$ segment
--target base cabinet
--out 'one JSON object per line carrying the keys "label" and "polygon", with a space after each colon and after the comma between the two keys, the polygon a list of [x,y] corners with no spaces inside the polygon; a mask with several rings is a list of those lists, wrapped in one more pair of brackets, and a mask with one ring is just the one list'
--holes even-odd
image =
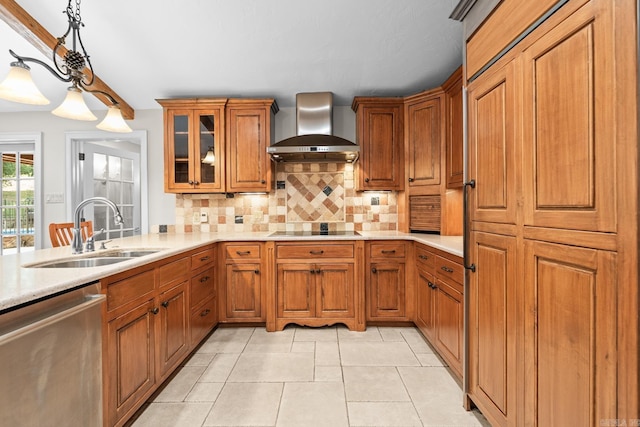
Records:
{"label": "base cabinet", "polygon": [[364,330],[364,320],[361,315],[361,292],[356,279],[356,246],[362,243],[336,243],[316,242],[303,244],[293,243],[284,243],[276,244],[276,267],[275,278],[276,282],[273,299],[276,306],[271,319],[267,323],[268,329],[282,330],[287,324],[292,323],[307,326],[322,326],[342,323],[353,330]]}
{"label": "base cabinet", "polygon": [[265,268],[262,255],[264,243],[246,243],[227,243],[222,246],[222,252],[224,268],[221,280],[219,321],[228,323],[257,322],[265,322],[266,318],[265,310],[266,282],[263,278]]}
{"label": "base cabinet", "polygon": [[365,251],[367,259],[366,274],[366,292],[365,296],[366,308],[366,320],[371,321],[407,321],[411,319],[410,310],[414,306],[406,303],[413,300],[412,290],[406,280],[406,265],[405,258],[407,250],[405,241],[377,242],[366,242]]}
{"label": "base cabinet", "polygon": [[414,279],[416,284],[417,301],[414,321],[427,340],[433,345],[440,355],[448,364],[458,379],[462,380],[464,317],[464,298],[463,285],[464,271],[461,258],[415,243],[414,258],[416,267]]}

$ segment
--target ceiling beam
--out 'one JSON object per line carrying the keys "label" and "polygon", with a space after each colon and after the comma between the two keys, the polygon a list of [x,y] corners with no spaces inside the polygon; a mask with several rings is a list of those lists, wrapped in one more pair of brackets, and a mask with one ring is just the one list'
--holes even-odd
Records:
{"label": "ceiling beam", "polygon": [[[0,19],[4,20],[7,24],[28,41],[47,57],[52,57],[53,51],[57,43],[57,38],[50,33],[37,21],[19,5],[13,0],[0,0]],[[111,94],[118,103],[124,118],[130,120],[134,118],[135,113],[132,107],[127,103],[104,82],[95,74],[93,83],[90,87],[90,89],[100,90]],[[99,94],[92,94],[107,106],[111,106],[111,102],[105,97]],[[67,50],[63,45],[59,51],[63,56]],[[85,71],[90,77],[91,71],[85,68]]]}

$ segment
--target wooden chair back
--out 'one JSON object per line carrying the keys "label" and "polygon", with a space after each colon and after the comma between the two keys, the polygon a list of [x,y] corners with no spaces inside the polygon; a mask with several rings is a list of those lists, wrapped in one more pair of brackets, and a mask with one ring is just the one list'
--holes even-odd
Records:
{"label": "wooden chair back", "polygon": [[[51,223],[49,226],[50,239],[53,247],[66,246],[71,245],[73,238],[73,231],[74,223],[71,222],[67,223]],[[91,221],[81,222],[81,229],[83,241],[86,241],[88,237],[93,236],[93,227]]]}

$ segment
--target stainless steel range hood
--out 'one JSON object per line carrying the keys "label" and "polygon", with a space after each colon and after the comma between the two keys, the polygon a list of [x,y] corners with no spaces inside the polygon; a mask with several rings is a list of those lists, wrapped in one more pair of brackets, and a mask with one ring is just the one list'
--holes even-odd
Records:
{"label": "stainless steel range hood", "polygon": [[317,92],[315,93],[300,93],[296,95],[296,113],[297,135],[274,144],[267,148],[267,152],[271,155],[272,160],[280,162],[356,162],[361,148],[356,144],[343,138],[332,135],[333,125],[333,96],[331,92]]}

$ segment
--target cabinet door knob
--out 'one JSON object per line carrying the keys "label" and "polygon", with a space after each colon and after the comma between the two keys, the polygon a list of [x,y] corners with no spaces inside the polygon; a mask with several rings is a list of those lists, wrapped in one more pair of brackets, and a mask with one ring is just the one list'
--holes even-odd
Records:
{"label": "cabinet door knob", "polygon": [[414,182],[414,178],[409,177],[408,180],[410,183],[413,182]]}
{"label": "cabinet door knob", "polygon": [[262,179],[264,180],[261,180],[261,184],[266,184],[266,180]]}
{"label": "cabinet door knob", "polygon": [[169,303],[169,301],[165,301],[160,304],[165,308],[168,307]]}
{"label": "cabinet door knob", "polygon": [[260,274],[260,270],[259,269],[255,269],[257,270],[254,270],[255,275],[256,274]]}
{"label": "cabinet door knob", "polygon": [[320,269],[316,269],[315,272],[316,274],[320,274],[321,272],[321,270]]}
{"label": "cabinet door knob", "polygon": [[315,274],[315,270],[313,269],[308,270],[310,271],[310,274]]}
{"label": "cabinet door knob", "polygon": [[364,181],[368,183],[370,180],[369,178],[365,178]]}
{"label": "cabinet door knob", "polygon": [[376,274],[377,273],[377,269],[375,268],[373,268],[371,269],[372,273]]}
{"label": "cabinet door knob", "polygon": [[158,307],[154,307],[154,308],[150,310],[152,314],[153,313],[155,315],[157,315],[159,313],[159,309]]}
{"label": "cabinet door knob", "polygon": [[189,180],[188,182],[190,185],[194,185],[194,181],[193,180]]}
{"label": "cabinet door knob", "polygon": [[199,181],[195,181],[194,184],[194,185],[198,185],[201,183]]}

